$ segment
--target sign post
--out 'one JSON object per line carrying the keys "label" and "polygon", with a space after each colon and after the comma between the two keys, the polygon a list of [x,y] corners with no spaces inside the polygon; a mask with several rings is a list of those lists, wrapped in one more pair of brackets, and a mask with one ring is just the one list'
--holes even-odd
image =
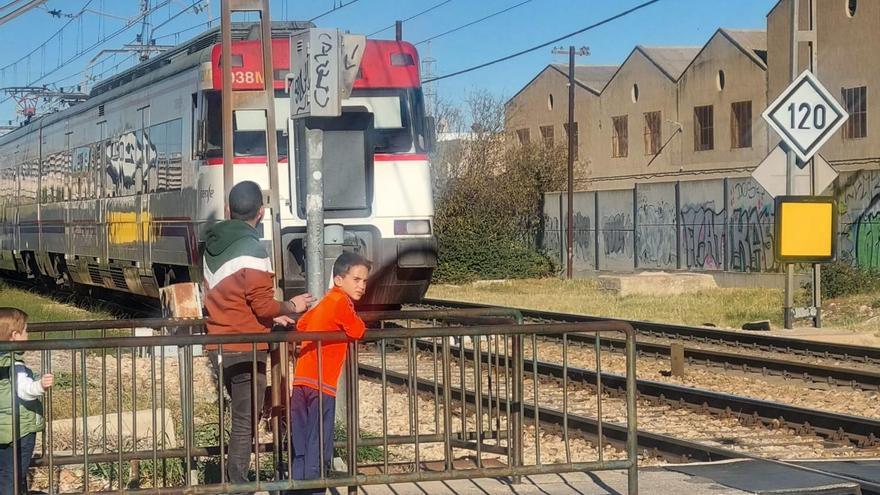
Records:
{"label": "sign post", "polygon": [[[342,112],[341,101],[350,95],[363,55],[366,39],[364,35],[342,34],[336,29],[317,29],[313,28],[291,36],[291,73],[288,77],[291,117],[295,120],[311,117],[340,117]],[[324,272],[324,228],[323,167],[322,162],[323,137],[321,130],[306,130],[308,157],[306,184],[306,203],[307,225],[306,247],[307,289],[315,298],[320,298],[326,290],[326,280]]]}
{"label": "sign post", "polygon": [[[790,66],[792,82],[772,104],[761,114],[770,127],[781,137],[786,149],[786,184],[785,191],[787,195],[795,194],[797,170],[806,167],[816,152],[845,122],[848,117],[847,112],[809,70],[805,70],[798,76],[797,56],[800,37],[798,22],[799,1],[792,1],[791,8]],[[777,257],[785,263],[786,279],[784,325],[786,329],[792,328],[795,315],[793,291],[794,279],[793,264],[785,262],[777,244]],[[821,167],[828,164],[823,159],[818,164],[815,159],[809,170],[809,195],[820,194],[819,185],[820,173],[824,172],[826,177],[830,175],[832,181],[837,172],[830,174]],[[813,298],[814,324],[819,327],[821,320],[820,306],[821,302],[819,268],[820,260],[816,260],[813,269]],[[778,170],[779,154],[775,149],[756,171],[756,179],[762,176],[766,179],[768,168]]]}
{"label": "sign post", "polygon": [[[342,116],[342,100],[350,96],[359,68],[366,44],[365,35],[342,34],[336,29],[322,29],[312,28],[291,36],[291,72],[288,76],[291,118],[303,125],[305,134],[297,134],[295,125],[292,137],[305,136],[307,154],[306,178],[306,218],[307,230],[305,242],[307,289],[316,299],[320,299],[327,289],[324,266],[326,248],[325,243],[323,153],[323,130],[308,128],[308,118],[332,118]],[[346,373],[342,373],[337,389],[336,406],[336,417],[344,418],[347,408],[350,412],[354,409],[349,405],[345,392]],[[348,432],[350,457],[355,451],[356,432]],[[331,233],[330,239],[338,238],[341,244],[341,236]],[[347,366],[353,366],[352,359],[347,359]],[[349,469],[353,469],[354,463],[349,461]],[[296,150],[297,146],[290,146],[291,150]],[[295,151],[290,156],[297,156]],[[296,173],[292,167],[291,174]]]}

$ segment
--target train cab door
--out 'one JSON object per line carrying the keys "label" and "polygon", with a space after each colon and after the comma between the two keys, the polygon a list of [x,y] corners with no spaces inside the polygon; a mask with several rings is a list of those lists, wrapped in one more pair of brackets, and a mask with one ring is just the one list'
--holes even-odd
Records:
{"label": "train cab door", "polygon": [[141,186],[137,192],[137,199],[135,203],[136,212],[137,238],[139,245],[139,255],[135,261],[139,262],[141,275],[150,270],[151,264],[151,248],[152,218],[150,206],[151,191],[155,189],[158,178],[155,168],[157,160],[149,131],[151,121],[150,105],[139,109],[141,129],[139,135],[141,139]]}

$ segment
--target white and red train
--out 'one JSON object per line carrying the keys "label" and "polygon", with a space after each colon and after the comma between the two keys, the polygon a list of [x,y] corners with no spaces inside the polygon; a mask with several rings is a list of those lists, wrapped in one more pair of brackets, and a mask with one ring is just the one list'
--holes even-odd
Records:
{"label": "white and red train", "polygon": [[[85,102],[36,119],[0,138],[0,272],[76,285],[100,287],[157,298],[159,288],[168,283],[201,280],[200,251],[205,227],[224,218],[220,56],[219,33],[216,29],[96,85]],[[425,294],[436,262],[436,243],[432,232],[433,206],[428,155],[431,130],[424,109],[417,52],[410,43],[368,39],[357,81],[340,117],[323,123],[336,130],[365,128],[361,149],[346,142],[325,143],[325,223],[344,226],[344,249],[357,251],[376,263],[366,300],[366,304],[396,304],[417,301]],[[292,130],[284,79],[290,66],[289,33],[303,25],[273,24],[273,78],[275,82],[285,291],[289,295],[305,290],[304,159],[288,159]],[[234,118],[234,180],[253,180],[267,188],[265,122],[243,112]],[[261,89],[264,76],[259,41],[246,39],[250,29],[238,25],[233,44],[233,84],[235,89]],[[266,223],[260,231],[268,244],[272,229]]]}

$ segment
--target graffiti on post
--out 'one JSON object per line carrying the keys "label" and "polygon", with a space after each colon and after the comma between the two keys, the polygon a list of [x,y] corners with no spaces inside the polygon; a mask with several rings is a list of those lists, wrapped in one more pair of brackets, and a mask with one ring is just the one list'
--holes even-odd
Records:
{"label": "graffiti on post", "polygon": [[730,269],[734,271],[749,272],[774,271],[778,268],[773,254],[774,232],[774,202],[762,187],[752,180],[744,180],[733,185],[729,192],[731,200],[729,221],[730,227]]}
{"label": "graffiti on post", "polygon": [[676,246],[675,221],[675,210],[674,203],[663,199],[650,202],[645,196],[640,196],[637,211],[637,223],[638,227],[636,233],[637,238],[639,266],[649,268],[674,268],[676,264],[677,251]]}
{"label": "graffiti on post", "polygon": [[715,270],[723,268],[725,236],[724,227],[724,209],[716,207],[715,201],[707,201],[700,203],[682,205],[680,212],[682,240],[682,250],[686,268],[697,269]]}

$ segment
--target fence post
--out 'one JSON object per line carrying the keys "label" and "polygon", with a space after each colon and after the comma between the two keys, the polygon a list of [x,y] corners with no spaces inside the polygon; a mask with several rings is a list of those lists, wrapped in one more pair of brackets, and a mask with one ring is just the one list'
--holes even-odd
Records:
{"label": "fence post", "polygon": [[636,357],[635,330],[630,328],[626,335],[626,381],[627,437],[626,445],[628,457],[631,463],[628,469],[628,495],[638,495],[638,435],[636,411]]}
{"label": "fence post", "polygon": [[[523,466],[523,439],[522,435],[523,407],[523,376],[524,372],[523,363],[523,354],[522,335],[513,335],[511,344],[512,366],[513,370],[512,399],[513,404],[511,421],[513,428],[513,438],[509,440],[511,441],[513,456],[511,463],[515,469]],[[513,476],[514,483],[521,483],[521,476]]]}
{"label": "fence post", "polygon": [[595,226],[594,230],[595,234],[594,238],[595,250],[595,266],[596,272],[600,270],[599,236],[600,234],[600,212],[599,191],[594,191],[594,210],[595,220],[594,222]]}

